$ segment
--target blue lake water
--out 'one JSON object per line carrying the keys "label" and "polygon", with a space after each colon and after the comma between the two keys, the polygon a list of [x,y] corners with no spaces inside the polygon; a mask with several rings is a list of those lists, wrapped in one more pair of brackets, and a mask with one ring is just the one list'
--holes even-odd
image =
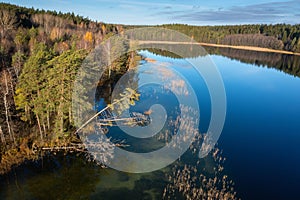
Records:
{"label": "blue lake water", "polygon": [[[243,199],[297,199],[300,176],[300,84],[300,78],[285,73],[275,69],[248,64],[219,55],[210,55],[211,60],[215,63],[224,82],[227,100],[227,112],[223,130],[216,147],[221,151],[220,156],[224,159],[217,159],[211,154],[203,159],[198,160],[198,154],[194,154],[189,150],[177,161],[169,166],[154,172],[142,174],[134,174],[121,172],[111,169],[103,169],[93,163],[85,162],[84,158],[71,155],[46,156],[43,161],[23,165],[1,179],[0,199],[17,199],[21,198],[34,199],[76,199],[80,198],[85,199],[162,199],[166,190],[170,198],[185,199],[186,194],[192,191],[193,187],[188,191],[184,192],[179,189],[180,185],[186,182],[175,182],[176,178],[184,176],[184,165],[187,164],[190,171],[195,171],[194,187],[202,187],[203,175],[221,180],[214,186],[222,188],[222,183],[232,187],[236,197]],[[136,73],[141,99],[131,110],[141,112],[149,109],[149,105],[160,103],[166,108],[167,113],[171,116],[169,120],[173,120],[177,117],[175,112],[178,107],[178,103],[173,95],[160,90],[155,84],[148,86],[141,86],[141,80],[149,78],[149,69],[155,65],[161,64],[183,76],[194,90],[199,102],[200,114],[200,122],[199,129],[201,133],[206,133],[211,117],[211,102],[209,92],[204,80],[185,59],[176,59],[154,54],[147,51],[140,51],[141,55],[154,61],[150,62],[142,61]],[[130,145],[127,150],[139,152],[144,152],[160,148],[165,144],[149,139],[140,139],[120,134],[122,131],[117,127],[111,127],[107,136],[120,140],[125,139]],[[168,126],[164,125],[164,130],[171,132],[176,129],[176,125]],[[216,167],[225,167],[221,174],[217,172]],[[98,108],[107,104],[100,99]],[[229,182],[223,182],[225,173]],[[169,192],[175,188],[175,193]],[[151,95],[155,89],[155,96]],[[176,174],[179,170],[180,175]]]}
{"label": "blue lake water", "polygon": [[299,121],[300,113],[300,79],[274,69],[254,66],[250,64],[245,64],[219,56],[212,56],[222,75],[226,89],[228,103],[228,107],[226,121],[222,135],[219,141],[220,146],[228,159],[227,165],[236,182],[237,190],[240,191],[241,197],[248,199],[297,199],[296,191],[299,186],[300,171],[299,173],[300,162],[299,151],[300,139],[300,125]]}

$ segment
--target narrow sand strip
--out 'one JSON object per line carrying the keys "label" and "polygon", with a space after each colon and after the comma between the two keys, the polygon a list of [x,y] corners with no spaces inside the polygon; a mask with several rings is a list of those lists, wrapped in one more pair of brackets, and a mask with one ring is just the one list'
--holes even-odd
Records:
{"label": "narrow sand strip", "polygon": [[293,52],[289,51],[282,50],[278,50],[267,48],[258,47],[252,46],[242,46],[226,45],[209,43],[205,43],[199,42],[201,43],[193,42],[183,42],[165,41],[141,41],[140,39],[139,44],[191,44],[205,46],[217,47],[224,48],[228,48],[245,50],[254,51],[264,52],[277,53],[285,54],[294,55],[300,56],[300,53]]}

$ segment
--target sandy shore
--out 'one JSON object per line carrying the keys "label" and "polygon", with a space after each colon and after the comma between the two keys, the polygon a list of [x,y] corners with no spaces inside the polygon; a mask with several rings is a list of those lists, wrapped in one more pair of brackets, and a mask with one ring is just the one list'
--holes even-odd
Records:
{"label": "sandy shore", "polygon": [[300,56],[300,53],[297,53],[289,51],[282,50],[278,50],[267,48],[258,47],[252,46],[241,46],[227,45],[208,43],[200,43],[182,42],[164,41],[137,41],[141,44],[194,44],[203,46],[207,46],[224,48],[228,48],[245,50],[254,51],[264,52],[277,53],[284,54],[295,55]]}

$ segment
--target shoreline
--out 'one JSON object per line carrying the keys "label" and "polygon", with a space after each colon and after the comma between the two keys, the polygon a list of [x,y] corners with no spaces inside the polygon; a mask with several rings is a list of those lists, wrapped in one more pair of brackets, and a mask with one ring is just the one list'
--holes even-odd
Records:
{"label": "shoreline", "polygon": [[228,48],[244,50],[254,51],[265,52],[272,53],[276,53],[292,55],[300,56],[300,53],[294,52],[283,50],[279,50],[267,48],[251,46],[243,46],[225,45],[220,44],[206,43],[196,43],[203,46],[219,47],[222,48]]}
{"label": "shoreline", "polygon": [[211,43],[195,42],[182,42],[164,41],[140,41],[142,40],[138,41],[141,44],[152,44],[150,43],[158,44],[191,44],[205,46],[213,47],[228,48],[244,50],[253,51],[264,52],[271,53],[275,53],[286,54],[291,55],[300,56],[300,53],[290,51],[282,50],[278,50],[267,48],[251,46],[239,46],[231,45],[215,44]]}

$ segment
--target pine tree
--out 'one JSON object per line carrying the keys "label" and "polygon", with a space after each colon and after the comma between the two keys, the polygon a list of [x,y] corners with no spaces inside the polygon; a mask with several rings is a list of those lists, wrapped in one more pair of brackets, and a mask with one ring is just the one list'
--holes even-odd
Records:
{"label": "pine tree", "polygon": [[64,52],[60,55],[54,58],[48,62],[47,79],[44,93],[48,100],[47,104],[49,113],[55,111],[55,119],[53,119],[54,126],[55,138],[66,136],[68,135],[64,133],[73,125],[72,114],[72,109],[71,109],[73,85],[75,78],[77,72],[82,63],[82,62],[86,55],[86,50],[69,50]]}
{"label": "pine tree", "polygon": [[42,75],[46,67],[46,62],[50,60],[54,56],[43,43],[37,43],[34,47],[32,54],[24,65],[22,72],[19,78],[19,81],[17,86],[16,91],[15,101],[17,109],[22,111],[21,119],[25,121],[30,121],[31,123],[33,119],[37,120],[38,125],[41,139],[43,139],[43,135],[42,126],[44,123],[43,107],[44,109],[43,101],[41,101],[42,96],[41,95],[41,91],[44,85],[43,83],[45,79]]}

